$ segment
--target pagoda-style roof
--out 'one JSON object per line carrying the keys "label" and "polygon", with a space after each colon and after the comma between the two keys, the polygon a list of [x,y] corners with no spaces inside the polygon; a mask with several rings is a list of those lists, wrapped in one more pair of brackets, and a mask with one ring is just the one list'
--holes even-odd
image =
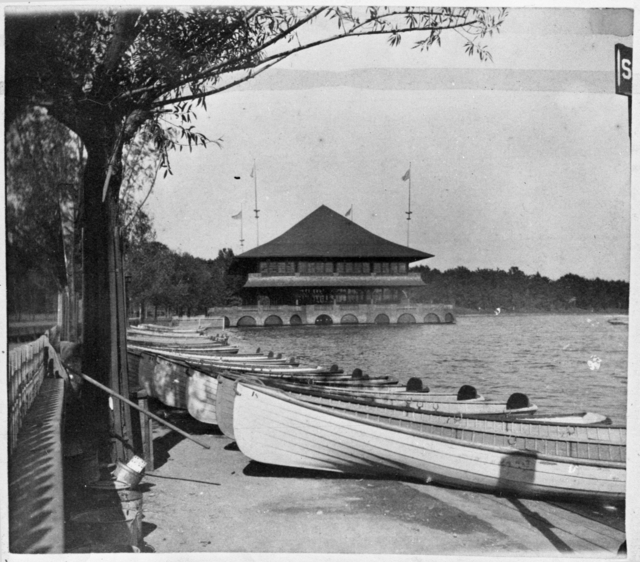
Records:
{"label": "pagoda-style roof", "polygon": [[401,258],[416,261],[432,257],[432,255],[409,247],[394,243],[372,233],[340,214],[327,207],[322,205],[283,234],[269,242],[236,256],[237,259],[312,258],[358,258],[362,259],[373,258]]}

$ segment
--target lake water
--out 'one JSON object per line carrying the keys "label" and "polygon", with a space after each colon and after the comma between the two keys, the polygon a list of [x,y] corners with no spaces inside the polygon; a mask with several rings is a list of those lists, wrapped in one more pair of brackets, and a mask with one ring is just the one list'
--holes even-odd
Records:
{"label": "lake water", "polygon": [[608,324],[606,315],[501,315],[497,316],[460,316],[454,325],[344,325],[229,329],[230,342],[240,346],[242,352],[253,352],[258,347],[265,351],[297,356],[304,364],[337,364],[349,373],[357,366],[369,375],[392,375],[404,383],[411,377],[420,377],[434,391],[456,391],[462,384],[471,384],[488,399],[506,399],[512,392],[523,392],[538,406],[540,413],[591,411],[608,415],[614,423],[626,424],[628,326]]}

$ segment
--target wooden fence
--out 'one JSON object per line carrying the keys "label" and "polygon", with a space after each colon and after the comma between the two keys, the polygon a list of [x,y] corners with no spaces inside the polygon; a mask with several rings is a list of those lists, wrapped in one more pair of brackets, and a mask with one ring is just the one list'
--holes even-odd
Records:
{"label": "wooden fence", "polygon": [[9,352],[8,362],[7,399],[8,421],[8,437],[9,451],[13,451],[16,445],[19,430],[40,389],[50,358],[50,343],[58,338],[59,331],[56,327],[48,331],[35,341],[21,346]]}

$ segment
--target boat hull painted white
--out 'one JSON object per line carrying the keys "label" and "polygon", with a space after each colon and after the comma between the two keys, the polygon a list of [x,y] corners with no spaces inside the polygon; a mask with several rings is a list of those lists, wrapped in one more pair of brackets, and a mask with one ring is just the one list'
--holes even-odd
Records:
{"label": "boat hull painted white", "polygon": [[625,468],[623,463],[586,463],[580,460],[545,456],[506,447],[490,447],[424,434],[406,429],[359,419],[356,414],[337,414],[319,406],[310,405],[289,397],[284,393],[249,384],[237,382],[233,415],[234,434],[240,450],[251,459],[270,464],[350,473],[393,474],[468,488],[533,496],[622,499],[625,492]]}
{"label": "boat hull painted white", "polygon": [[217,424],[216,406],[217,382],[216,378],[187,367],[156,356],[143,353],[140,359],[138,372],[140,385],[145,389],[150,396],[159,400],[167,406],[187,410],[196,420],[209,424]]}
{"label": "boat hull painted white", "polygon": [[187,387],[188,402],[187,408],[191,416],[203,423],[216,425],[218,424],[216,402],[218,383],[216,378],[200,372],[191,370],[188,378]]}
{"label": "boat hull painted white", "polygon": [[216,401],[216,405],[218,425],[223,434],[231,439],[235,439],[233,428],[233,412],[236,389],[236,381],[228,377],[220,376],[218,379],[218,385]]}

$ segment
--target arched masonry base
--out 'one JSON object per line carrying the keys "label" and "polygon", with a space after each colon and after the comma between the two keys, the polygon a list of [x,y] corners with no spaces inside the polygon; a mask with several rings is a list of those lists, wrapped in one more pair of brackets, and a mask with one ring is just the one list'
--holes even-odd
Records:
{"label": "arched masonry base", "polygon": [[248,327],[314,325],[396,324],[455,324],[455,319],[452,305],[425,304],[407,305],[342,305],[272,306],[253,306],[219,307],[208,309],[208,316],[219,316],[225,318],[225,327]]}

